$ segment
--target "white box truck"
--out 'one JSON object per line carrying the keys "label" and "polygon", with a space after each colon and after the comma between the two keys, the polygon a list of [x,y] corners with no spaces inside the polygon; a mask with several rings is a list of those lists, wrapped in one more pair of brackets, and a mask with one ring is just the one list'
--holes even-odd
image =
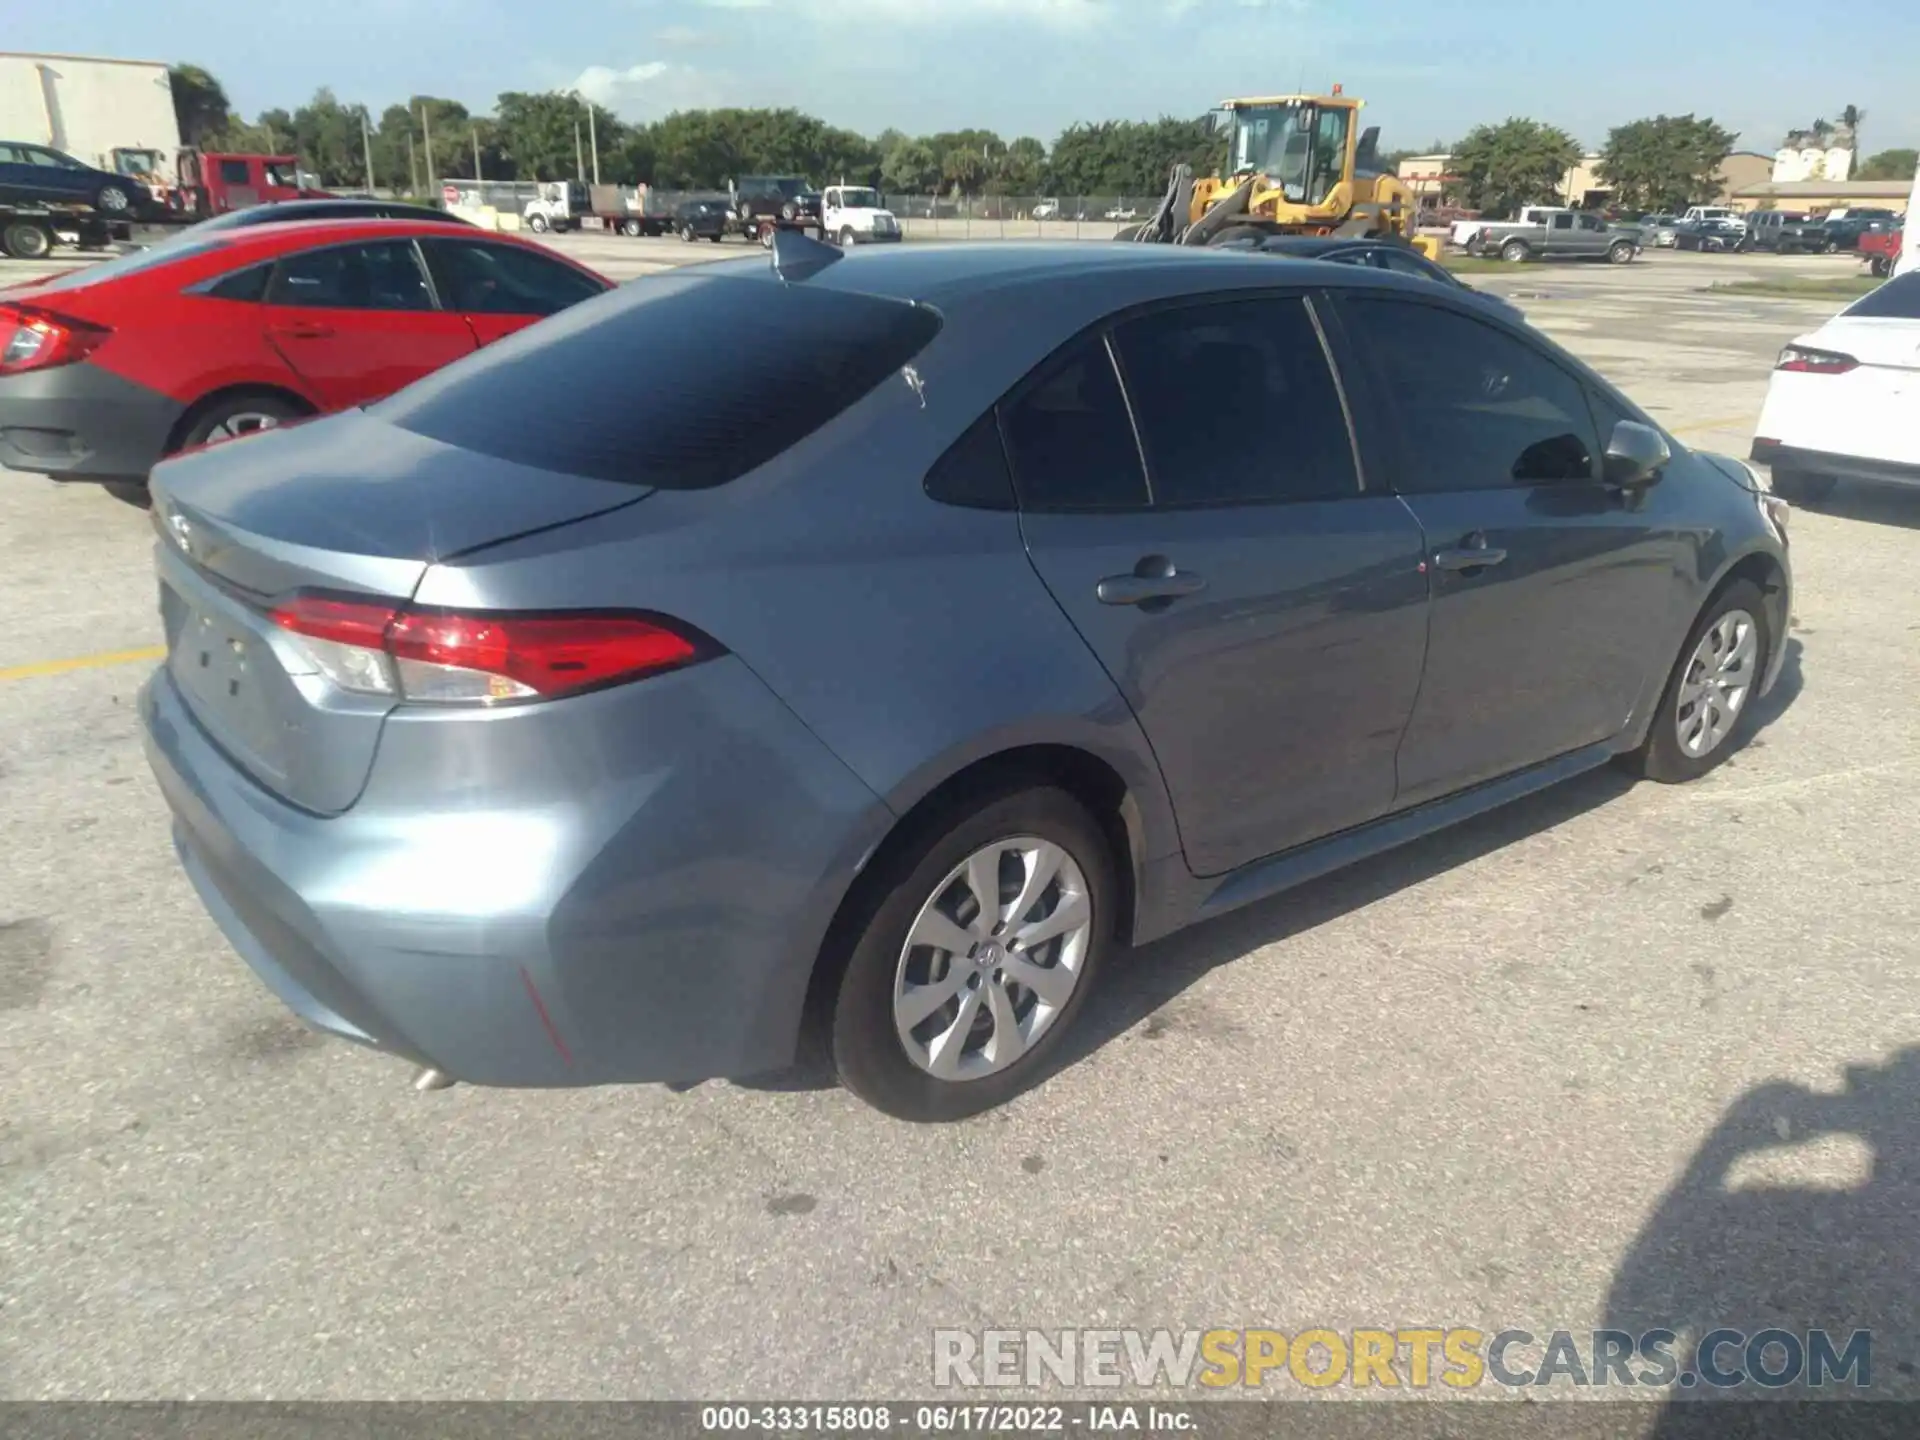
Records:
{"label": "white box truck", "polygon": [[166,63],[32,53],[0,52],[0,140],[46,145],[97,168],[131,174],[116,162],[115,151],[157,153],[169,168],[182,145]]}

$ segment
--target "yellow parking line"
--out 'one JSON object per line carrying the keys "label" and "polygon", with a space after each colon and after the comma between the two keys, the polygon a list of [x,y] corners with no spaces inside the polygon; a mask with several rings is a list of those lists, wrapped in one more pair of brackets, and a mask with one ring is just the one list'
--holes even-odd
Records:
{"label": "yellow parking line", "polygon": [[167,653],[164,645],[97,653],[91,655],[30,663],[0,669],[0,682],[48,676],[95,668],[160,659]]}

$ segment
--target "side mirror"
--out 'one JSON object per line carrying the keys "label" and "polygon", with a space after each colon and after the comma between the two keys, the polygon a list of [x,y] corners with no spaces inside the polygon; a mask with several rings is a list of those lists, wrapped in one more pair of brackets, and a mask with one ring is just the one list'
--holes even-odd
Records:
{"label": "side mirror", "polygon": [[1648,426],[1628,419],[1616,423],[1608,442],[1603,463],[1604,480],[1609,485],[1619,488],[1632,488],[1655,483],[1671,458],[1670,446],[1660,432]]}

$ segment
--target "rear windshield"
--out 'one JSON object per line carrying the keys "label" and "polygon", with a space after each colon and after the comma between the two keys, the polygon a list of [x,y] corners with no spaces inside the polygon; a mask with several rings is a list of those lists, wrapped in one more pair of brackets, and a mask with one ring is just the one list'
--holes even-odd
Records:
{"label": "rear windshield", "polygon": [[941,327],[936,313],[909,303],[756,277],[655,276],[589,300],[420,381],[370,410],[389,423],[449,445],[546,470],[652,487],[694,489],[723,484],[770,460],[850,407],[917,354]]}
{"label": "rear windshield", "polygon": [[127,253],[112,259],[82,266],[38,283],[34,288],[38,291],[66,291],[112,280],[219,248],[223,241],[214,239],[182,244],[177,237],[171,242],[164,242],[149,249]]}
{"label": "rear windshield", "polygon": [[1920,319],[1920,271],[1914,271],[1886,282],[1857,301],[1843,313],[1850,318],[1879,318]]}

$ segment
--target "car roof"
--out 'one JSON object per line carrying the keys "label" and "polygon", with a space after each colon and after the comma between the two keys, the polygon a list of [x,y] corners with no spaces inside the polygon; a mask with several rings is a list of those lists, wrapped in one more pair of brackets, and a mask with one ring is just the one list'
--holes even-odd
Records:
{"label": "car roof", "polygon": [[[1057,283],[1109,277],[1118,291],[1135,287],[1162,289],[1190,277],[1193,291],[1250,287],[1262,284],[1324,283],[1347,287],[1378,284],[1425,295],[1431,281],[1301,257],[1278,278],[1272,256],[1257,252],[1146,243],[1009,240],[991,243],[960,242],[862,248],[846,253],[801,283],[817,288],[851,291],[898,299],[944,303],[1014,287],[1044,287]],[[763,275],[774,279],[773,267],[762,257],[712,263],[698,268],[712,275]]]}
{"label": "car roof", "polygon": [[297,249],[324,241],[347,242],[359,238],[446,237],[451,231],[465,238],[481,238],[521,246],[531,243],[509,234],[478,231],[476,227],[451,226],[443,221],[404,217],[315,218],[239,227],[205,237],[211,243],[217,242],[230,250],[267,253]]}

